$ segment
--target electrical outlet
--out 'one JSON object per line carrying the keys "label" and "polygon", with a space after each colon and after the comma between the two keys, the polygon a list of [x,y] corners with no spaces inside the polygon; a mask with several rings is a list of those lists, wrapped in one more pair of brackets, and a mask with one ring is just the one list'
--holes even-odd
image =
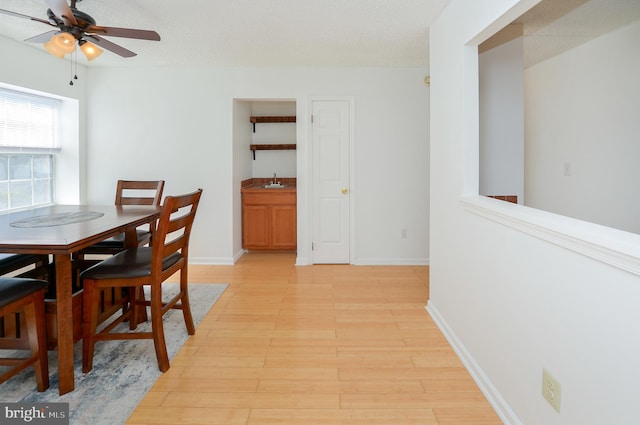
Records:
{"label": "electrical outlet", "polygon": [[560,384],[545,368],[543,370],[542,395],[551,405],[557,412],[560,412],[561,388]]}

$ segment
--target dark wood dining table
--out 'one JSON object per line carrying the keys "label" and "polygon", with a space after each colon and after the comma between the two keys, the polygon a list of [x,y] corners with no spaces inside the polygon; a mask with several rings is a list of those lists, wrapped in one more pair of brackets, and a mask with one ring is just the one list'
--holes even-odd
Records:
{"label": "dark wood dining table", "polygon": [[159,217],[160,208],[153,206],[134,206],[90,205],[54,205],[0,214],[0,253],[52,254],[55,267],[58,366],[60,395],[74,390],[73,323],[82,317],[73,317],[72,306],[72,270],[71,255],[101,240],[126,232],[125,245],[134,247],[137,242],[135,228],[153,221]]}

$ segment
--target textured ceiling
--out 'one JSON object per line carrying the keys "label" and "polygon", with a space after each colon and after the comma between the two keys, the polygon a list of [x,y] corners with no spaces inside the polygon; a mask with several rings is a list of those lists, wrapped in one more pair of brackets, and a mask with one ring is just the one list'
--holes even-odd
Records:
{"label": "textured ceiling", "polygon": [[[111,37],[109,40],[137,53],[137,57],[124,59],[107,51],[90,66],[166,66],[173,65],[208,66],[428,66],[428,28],[450,0],[160,0],[84,0],[77,3],[77,8],[93,17],[98,25],[153,30],[160,34],[162,41],[145,41]],[[0,35],[19,41],[55,29],[42,23],[0,14]],[[42,0],[1,0],[0,8],[46,20],[46,3]],[[42,49],[41,45],[33,44],[34,48]]]}
{"label": "textured ceiling", "polygon": [[[154,30],[163,38],[160,42],[111,37],[107,39],[137,53],[136,57],[125,59],[107,51],[89,66],[248,66],[252,67],[331,66],[411,66],[428,68],[428,28],[451,0],[134,0],[83,0],[77,2],[77,8],[93,17],[99,25]],[[543,0],[540,4],[519,19],[524,31],[525,66],[531,65],[640,18],[640,0]],[[48,31],[53,28],[41,23],[0,14],[0,35],[19,41]],[[0,8],[46,20],[46,3],[42,0],[0,0]],[[27,43],[34,48],[43,50],[42,45]],[[86,64],[82,55],[78,55],[79,60]]]}

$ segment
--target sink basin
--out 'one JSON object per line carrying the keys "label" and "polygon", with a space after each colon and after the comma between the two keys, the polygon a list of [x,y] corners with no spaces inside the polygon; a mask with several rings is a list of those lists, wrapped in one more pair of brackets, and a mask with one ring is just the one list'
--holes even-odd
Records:
{"label": "sink basin", "polygon": [[277,183],[270,183],[272,184],[268,184],[261,186],[264,188],[284,188],[287,186]]}

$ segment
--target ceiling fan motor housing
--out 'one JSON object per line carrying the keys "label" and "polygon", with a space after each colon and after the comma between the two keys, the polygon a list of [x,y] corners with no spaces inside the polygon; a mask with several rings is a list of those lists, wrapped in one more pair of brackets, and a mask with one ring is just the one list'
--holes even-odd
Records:
{"label": "ceiling fan motor housing", "polygon": [[74,8],[70,8],[77,23],[77,25],[71,26],[67,26],[61,19],[57,17],[51,9],[46,10],[50,22],[55,25],[58,26],[61,31],[70,33],[77,39],[81,39],[84,35],[84,31],[91,26],[97,25],[95,19],[89,15],[81,11]]}

